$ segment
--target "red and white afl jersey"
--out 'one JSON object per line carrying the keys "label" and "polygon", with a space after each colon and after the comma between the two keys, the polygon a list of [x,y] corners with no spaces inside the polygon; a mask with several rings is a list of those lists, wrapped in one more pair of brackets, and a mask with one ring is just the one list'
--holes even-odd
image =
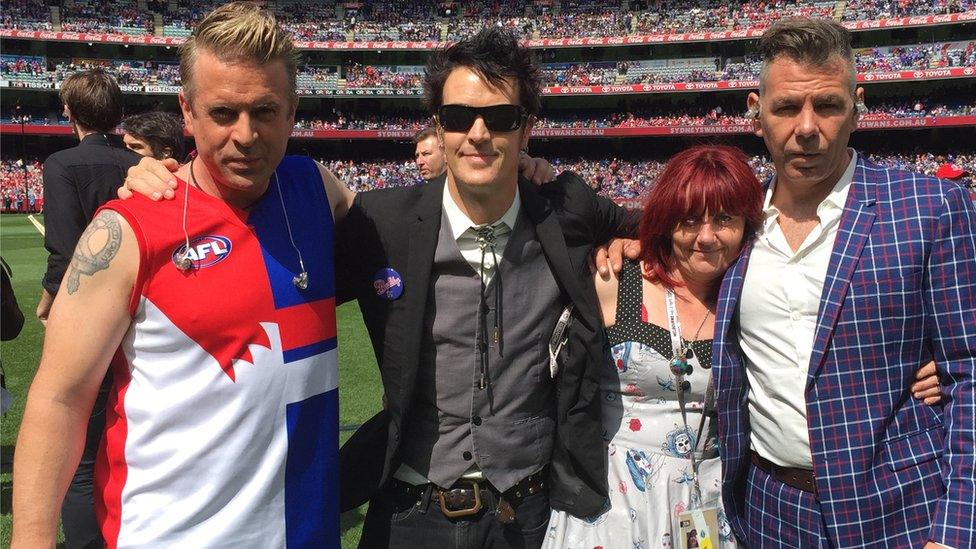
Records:
{"label": "red and white afl jersey", "polygon": [[[175,200],[158,203],[139,197],[104,205],[125,217],[139,240],[140,268],[130,307],[134,319],[113,362],[114,384],[107,411],[106,427],[96,467],[96,507],[103,534],[110,547],[338,547],[338,412],[332,215],[318,169],[308,157],[285,157],[264,196],[246,213],[190,186],[186,218],[193,268],[184,272],[175,267],[174,256],[186,247],[181,227],[186,183],[180,181]],[[288,233],[289,226],[308,273],[308,288],[302,291],[292,283],[302,268]]]}

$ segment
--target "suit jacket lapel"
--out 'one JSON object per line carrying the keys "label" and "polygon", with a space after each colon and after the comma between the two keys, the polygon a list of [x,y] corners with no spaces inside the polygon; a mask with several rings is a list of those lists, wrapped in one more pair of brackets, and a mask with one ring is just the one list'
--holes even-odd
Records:
{"label": "suit jacket lapel", "polygon": [[405,353],[401,375],[402,402],[409,402],[412,396],[419,360],[420,346],[430,282],[430,277],[439,234],[442,210],[442,203],[445,179],[443,177],[423,185],[423,194],[414,212],[405,217],[409,231],[407,268],[404,274],[403,285],[406,299],[403,322],[399,324],[409,333],[403,334],[412,352]]}
{"label": "suit jacket lapel", "polygon": [[847,201],[841,219],[826,275],[808,374],[807,390],[810,390],[822,367],[826,351],[839,315],[841,306],[847,294],[852,277],[875,219],[875,206],[877,198],[877,181],[872,172],[866,171],[863,158],[859,156]]}
{"label": "suit jacket lapel", "polygon": [[[571,301],[578,304],[587,303],[593,312],[599,311],[597,305],[581,287],[577,273],[580,266],[573,265],[564,238],[562,228],[548,201],[539,195],[537,189],[529,182],[520,179],[519,186],[522,203],[528,217],[535,226],[535,232],[548,263],[558,284],[566,293]],[[579,318],[587,316],[582,314]]]}

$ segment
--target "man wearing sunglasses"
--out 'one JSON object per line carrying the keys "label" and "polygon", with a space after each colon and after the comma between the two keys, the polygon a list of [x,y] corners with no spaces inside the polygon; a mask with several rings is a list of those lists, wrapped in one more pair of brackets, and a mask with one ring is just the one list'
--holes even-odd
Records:
{"label": "man wearing sunglasses", "polygon": [[[343,491],[373,492],[359,547],[538,547],[543,539],[552,506],[582,517],[596,514],[607,502],[603,445],[578,443],[601,440],[597,371],[603,359],[599,317],[587,260],[593,246],[633,231],[633,220],[611,201],[598,197],[577,175],[563,172],[554,184],[537,187],[519,178],[518,165],[540,105],[539,68],[510,32],[492,27],[431,56],[425,79],[426,98],[447,165],[446,175],[421,186],[360,193],[337,231],[337,281],[339,295],[359,301],[381,371],[387,403],[383,430],[371,422],[370,437],[342,458],[360,467],[360,472],[344,478]],[[549,342],[566,306],[573,304],[573,336],[553,358]],[[372,460],[378,470],[365,471]]]}

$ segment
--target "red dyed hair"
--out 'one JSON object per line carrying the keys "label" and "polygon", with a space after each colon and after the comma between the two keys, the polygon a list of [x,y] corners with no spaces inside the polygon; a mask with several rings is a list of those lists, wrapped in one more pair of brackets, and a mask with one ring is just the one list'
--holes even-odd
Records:
{"label": "red dyed hair", "polygon": [[709,213],[714,214],[721,212],[745,218],[744,244],[753,236],[761,223],[763,196],[762,188],[744,153],[738,148],[729,146],[699,145],[690,148],[674,156],[668,161],[653,187],[644,200],[639,235],[642,248],[641,257],[645,266],[645,276],[670,288],[681,284],[669,275],[674,266],[672,234],[676,226],[684,219]]}

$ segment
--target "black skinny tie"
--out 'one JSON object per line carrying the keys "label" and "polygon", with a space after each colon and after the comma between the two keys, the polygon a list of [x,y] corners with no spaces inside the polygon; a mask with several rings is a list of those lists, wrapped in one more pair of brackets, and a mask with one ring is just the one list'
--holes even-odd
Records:
{"label": "black skinny tie", "polygon": [[487,298],[487,284],[485,278],[485,264],[486,254],[490,251],[495,268],[496,289],[494,298],[495,302],[495,311],[492,334],[493,341],[498,345],[499,355],[502,355],[502,318],[501,297],[503,288],[499,264],[496,251],[496,240],[495,227],[490,225],[475,229],[477,242],[481,251],[480,277],[481,281],[480,288],[479,323],[480,327],[478,345],[481,356],[481,375],[480,388],[485,389],[490,383],[487,366],[488,362],[488,339],[487,316],[488,309]]}

